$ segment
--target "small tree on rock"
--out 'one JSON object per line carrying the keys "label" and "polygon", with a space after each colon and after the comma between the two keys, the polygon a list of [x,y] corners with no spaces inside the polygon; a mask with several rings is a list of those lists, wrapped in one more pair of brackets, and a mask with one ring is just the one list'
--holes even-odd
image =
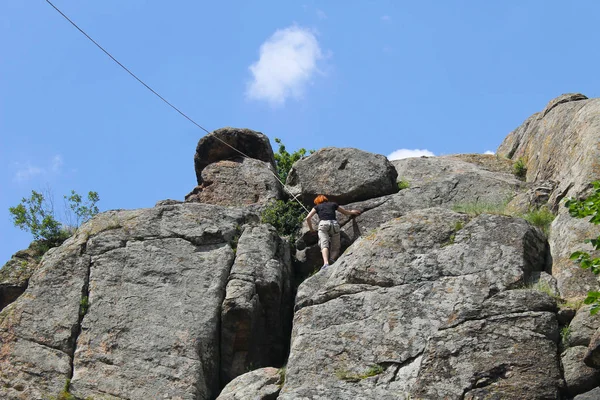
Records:
{"label": "small tree on rock", "polygon": [[[305,210],[297,200],[291,199],[285,200],[276,200],[269,203],[263,210],[261,214],[261,222],[273,225],[281,236],[288,237],[292,243],[295,242],[296,236],[304,218]],[[286,149],[280,138],[275,138],[275,141],[279,146],[278,152],[274,154],[278,177],[284,185],[288,175],[294,163],[305,157],[307,153],[313,154],[315,150],[307,150],[302,148],[290,154]]]}
{"label": "small tree on rock", "polygon": [[99,213],[99,209],[96,203],[100,200],[97,192],[92,191],[88,192],[87,199],[84,200],[81,195],[72,190],[69,196],[64,195],[65,204],[65,208],[71,211],[67,213],[67,225],[77,227]]}
{"label": "small tree on rock", "polygon": [[32,195],[28,198],[23,198],[20,204],[14,207],[8,208],[12,216],[14,225],[25,231],[29,231],[33,236],[36,241],[41,240],[51,242],[56,242],[60,240],[61,234],[61,223],[55,219],[53,205],[42,193],[32,190]]}
{"label": "small tree on rock", "polygon": [[[65,196],[66,206],[70,214],[75,214],[75,225],[61,223],[56,218],[50,191],[43,193],[32,190],[30,198],[23,198],[17,206],[8,208],[15,226],[32,234],[34,239],[39,245],[43,253],[50,248],[58,246],[71,235],[80,222],[84,222],[100,211],[96,205],[99,200],[99,195],[95,192],[89,192],[87,200],[84,201],[74,190],[69,197]],[[72,219],[69,215],[67,219]]]}
{"label": "small tree on rock", "polygon": [[[307,149],[302,148],[290,154],[286,149],[280,138],[275,138],[275,141],[279,146],[278,152],[273,154],[276,162],[277,172],[279,177],[281,181],[285,184],[288,174],[291,169],[293,164],[301,159],[307,155]],[[312,154],[315,150],[310,150],[308,153]]]}

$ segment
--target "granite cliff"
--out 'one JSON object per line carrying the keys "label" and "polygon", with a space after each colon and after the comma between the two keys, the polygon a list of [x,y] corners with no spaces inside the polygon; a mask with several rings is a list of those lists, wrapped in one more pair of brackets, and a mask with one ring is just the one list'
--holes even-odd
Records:
{"label": "granite cliff", "polygon": [[[388,161],[385,157],[350,148],[324,148],[297,162],[289,173],[286,192],[272,175],[276,164],[267,136],[247,129],[222,128],[200,139],[194,156],[197,184],[183,201],[165,200],[148,209],[107,211],[84,224],[62,245],[39,257],[32,248],[17,253],[0,271],[0,398],[13,399],[467,399],[600,399],[600,314],[592,317],[581,301],[589,290],[600,290],[597,277],[568,260],[572,250],[584,248],[583,239],[600,234],[596,226],[569,216],[562,204],[564,198],[586,196],[590,181],[600,179],[600,99],[588,99],[579,93],[559,96],[508,135],[494,155],[461,155]],[[315,237],[304,228],[295,244],[261,221],[260,213],[272,200],[285,199],[290,193],[307,203],[317,193],[327,193],[340,203],[364,211],[356,218],[341,217],[343,254],[331,268],[314,273],[321,261]],[[547,234],[522,218],[522,213],[542,206],[557,214]],[[506,211],[466,213],[464,205],[494,205]],[[521,180],[510,171],[517,160],[527,169]],[[248,157],[240,156],[223,142],[243,151]],[[400,191],[398,182],[410,183]]]}

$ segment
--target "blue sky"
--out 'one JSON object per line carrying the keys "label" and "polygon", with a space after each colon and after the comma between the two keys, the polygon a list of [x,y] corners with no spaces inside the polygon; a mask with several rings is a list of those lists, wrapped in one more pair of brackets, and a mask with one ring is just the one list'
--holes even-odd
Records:
{"label": "blue sky", "polygon": [[[494,151],[506,135],[553,98],[566,92],[580,92],[590,97],[600,96],[598,34],[600,3],[594,0],[571,2],[542,0],[536,1],[221,1],[217,2],[128,0],[79,1],[53,0],[54,4],[142,79],[210,131],[225,126],[246,127],[261,131],[271,138],[280,137],[290,151],[298,148],[353,147],[387,156],[400,149],[426,151],[436,155]],[[0,265],[29,244],[31,236],[13,227],[8,210],[34,189],[50,188],[54,195],[56,212],[62,216],[62,196],[73,189],[83,194],[92,189],[99,193],[101,210],[150,207],[163,198],[182,199],[196,184],[193,161],[196,143],[205,133],[166,106],[110,60],[44,1],[7,0],[0,2],[0,225]]]}

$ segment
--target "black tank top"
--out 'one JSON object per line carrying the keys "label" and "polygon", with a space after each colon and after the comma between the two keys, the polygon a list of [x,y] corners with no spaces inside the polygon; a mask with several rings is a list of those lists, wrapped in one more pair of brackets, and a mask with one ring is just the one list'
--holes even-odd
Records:
{"label": "black tank top", "polygon": [[338,204],[333,202],[325,202],[315,206],[315,209],[318,215],[320,220],[337,220],[336,215],[336,211],[338,207]]}

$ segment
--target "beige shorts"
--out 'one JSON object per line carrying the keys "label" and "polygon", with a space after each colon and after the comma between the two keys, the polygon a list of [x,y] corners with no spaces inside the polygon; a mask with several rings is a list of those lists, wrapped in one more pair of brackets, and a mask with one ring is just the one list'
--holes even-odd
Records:
{"label": "beige shorts", "polygon": [[319,245],[321,249],[328,248],[333,252],[340,249],[340,226],[337,221],[333,220],[324,220],[319,222],[318,229]]}

